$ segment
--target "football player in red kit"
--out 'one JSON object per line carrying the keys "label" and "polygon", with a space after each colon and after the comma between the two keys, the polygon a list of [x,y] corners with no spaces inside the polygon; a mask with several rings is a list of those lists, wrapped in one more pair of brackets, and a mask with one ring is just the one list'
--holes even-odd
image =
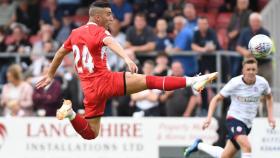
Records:
{"label": "football player in red kit", "polygon": [[[196,77],[174,77],[170,76],[166,77],[150,76],[146,76],[141,74],[137,74],[138,69],[136,65],[125,53],[122,47],[114,39],[107,30],[113,21],[112,11],[108,2],[99,0],[92,3],[89,9],[89,22],[85,25],[73,30],[61,48],[57,51],[47,75],[42,78],[36,85],[37,88],[42,88],[50,84],[54,77],[56,70],[61,63],[64,56],[73,51],[75,67],[81,82],[81,85],[84,95],[85,116],[83,117],[75,113],[72,109],[72,104],[70,100],[65,100],[61,108],[57,110],[57,118],[60,119],[69,118],[74,129],[85,139],[95,139],[98,135],[100,124],[100,119],[104,112],[106,102],[109,97],[127,95],[148,89],[172,90],[188,86],[192,86],[193,90],[200,91],[204,89],[205,85],[213,80],[217,77],[217,72]],[[123,59],[131,72],[112,72],[108,70],[106,53],[108,49],[111,49]]]}

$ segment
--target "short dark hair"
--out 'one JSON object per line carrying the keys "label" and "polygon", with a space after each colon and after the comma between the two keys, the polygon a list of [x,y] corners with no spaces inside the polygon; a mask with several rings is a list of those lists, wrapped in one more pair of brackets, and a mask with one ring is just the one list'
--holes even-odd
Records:
{"label": "short dark hair", "polygon": [[244,66],[246,64],[257,64],[258,66],[258,61],[253,57],[248,57],[250,58],[245,58],[243,61],[242,66]]}
{"label": "short dark hair", "polygon": [[106,0],[98,0],[94,2],[89,6],[92,7],[107,8],[110,8],[110,3]]}
{"label": "short dark hair", "polygon": [[144,64],[148,64],[154,66],[155,66],[155,64],[152,60],[148,59],[149,60],[145,60],[143,66]]}
{"label": "short dark hair", "polygon": [[203,20],[204,19],[208,20],[207,16],[200,16],[197,18]]}
{"label": "short dark hair", "polygon": [[168,54],[164,51],[162,51],[158,52],[158,54],[156,56],[156,58],[160,57],[164,57],[168,58]]}
{"label": "short dark hair", "polygon": [[145,19],[146,21],[146,14],[143,12],[140,12],[136,13],[135,17],[141,17]]}

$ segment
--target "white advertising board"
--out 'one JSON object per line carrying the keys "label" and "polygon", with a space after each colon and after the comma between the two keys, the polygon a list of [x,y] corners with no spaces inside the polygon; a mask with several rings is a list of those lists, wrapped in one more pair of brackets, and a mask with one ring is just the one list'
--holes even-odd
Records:
{"label": "white advertising board", "polygon": [[159,158],[159,147],[166,146],[184,146],[188,145],[196,138],[202,138],[207,143],[214,143],[219,138],[216,132],[217,126],[217,122],[214,120],[210,128],[204,131],[200,129],[204,118],[122,118],[116,117],[106,118],[102,118],[102,125],[98,139],[92,140],[83,140],[73,129],[69,121],[59,121],[54,118],[37,118],[0,118],[0,157],[3,158]]}

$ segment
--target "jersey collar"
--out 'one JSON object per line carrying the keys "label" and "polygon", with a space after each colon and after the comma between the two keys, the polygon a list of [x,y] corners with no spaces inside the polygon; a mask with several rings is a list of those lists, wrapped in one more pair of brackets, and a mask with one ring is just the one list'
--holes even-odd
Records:
{"label": "jersey collar", "polygon": [[92,22],[88,22],[87,25],[93,24],[94,25],[98,25],[96,23]]}

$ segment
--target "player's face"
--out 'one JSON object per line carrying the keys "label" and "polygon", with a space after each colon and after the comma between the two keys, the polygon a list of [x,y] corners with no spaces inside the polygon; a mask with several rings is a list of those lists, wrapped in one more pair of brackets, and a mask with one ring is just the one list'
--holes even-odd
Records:
{"label": "player's face", "polygon": [[109,29],[109,28],[113,21],[113,17],[112,12],[110,8],[105,8],[104,7],[103,12],[100,16],[99,24],[107,29]]}
{"label": "player's face", "polygon": [[243,75],[243,79],[244,79],[246,83],[251,84],[253,84],[254,83],[256,79],[256,75],[258,71],[257,64],[253,63],[251,64],[245,64],[243,67],[243,71],[242,69]]}

